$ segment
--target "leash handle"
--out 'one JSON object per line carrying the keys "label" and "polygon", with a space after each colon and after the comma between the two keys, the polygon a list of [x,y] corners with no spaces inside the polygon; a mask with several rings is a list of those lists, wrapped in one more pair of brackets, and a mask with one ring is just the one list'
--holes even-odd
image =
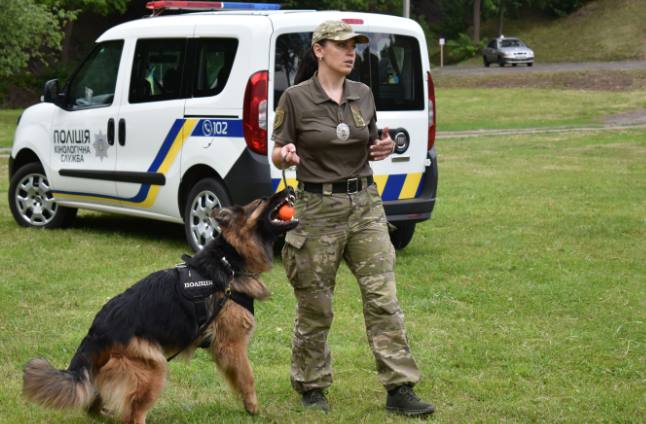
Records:
{"label": "leash handle", "polygon": [[295,192],[294,188],[288,185],[286,177],[285,168],[285,159],[286,158],[281,155],[281,166],[282,178],[285,189],[286,190],[288,191],[288,201],[289,205],[293,207],[294,205],[295,196]]}
{"label": "leash handle", "polygon": [[287,182],[285,170],[286,169],[285,166],[286,165],[285,161],[285,157],[281,155],[281,166],[282,178],[285,189],[289,187]]}

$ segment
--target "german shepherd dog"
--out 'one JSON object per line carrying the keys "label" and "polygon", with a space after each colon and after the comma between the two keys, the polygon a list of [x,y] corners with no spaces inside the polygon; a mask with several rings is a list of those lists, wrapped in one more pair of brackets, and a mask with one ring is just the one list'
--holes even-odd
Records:
{"label": "german shepherd dog", "polygon": [[[215,209],[212,215],[222,232],[192,258],[185,257],[185,265],[153,273],[110,300],[99,311],[66,370],[55,369],[46,359],[36,358],[27,363],[24,370],[23,394],[27,399],[47,407],[58,408],[82,408],[91,414],[109,413],[128,423],[145,423],[146,416],[163,389],[168,371],[167,362],[178,354],[189,357],[198,347],[207,345],[218,368],[234,391],[241,396],[247,413],[257,414],[258,408],[253,376],[247,353],[248,341],[254,329],[253,300],[266,298],[270,293],[258,276],[271,268],[274,240],[298,224],[297,220],[283,221],[277,218],[277,211],[283,204],[293,202],[293,191],[289,189],[275,194],[268,199],[256,200],[243,207]],[[195,288],[204,290],[200,300],[196,300]]]}

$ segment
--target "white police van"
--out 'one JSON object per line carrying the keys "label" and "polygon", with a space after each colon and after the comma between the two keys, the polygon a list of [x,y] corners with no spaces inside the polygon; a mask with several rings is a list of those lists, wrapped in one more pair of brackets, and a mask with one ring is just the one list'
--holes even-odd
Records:
{"label": "white police van", "polygon": [[[234,3],[235,10],[208,11],[160,16],[162,11],[181,8],[187,2],[155,1],[147,3],[154,16],[118,25],[99,36],[94,49],[62,87],[57,80],[47,81],[42,102],[24,110],[16,130],[9,168],[10,181],[9,200],[13,216],[20,225],[51,228],[69,226],[79,207],[183,223],[190,246],[197,251],[218,231],[208,212],[214,207],[241,204],[282,189],[281,173],[269,160],[274,113],[281,93],[292,84],[301,58],[309,48],[312,31],[321,22],[332,19],[345,21],[369,37],[371,43],[358,45],[356,65],[350,77],[371,86],[377,106],[379,128],[388,126],[397,145],[396,153],[385,160],[371,163],[389,221],[397,228],[391,237],[396,247],[403,248],[411,239],[416,223],[430,218],[437,188],[437,165],[435,153],[435,101],[424,33],[415,21],[393,16],[355,12],[278,10],[278,5]],[[227,2],[196,2],[192,6],[214,9]],[[288,171],[288,184],[295,185],[295,172]]]}

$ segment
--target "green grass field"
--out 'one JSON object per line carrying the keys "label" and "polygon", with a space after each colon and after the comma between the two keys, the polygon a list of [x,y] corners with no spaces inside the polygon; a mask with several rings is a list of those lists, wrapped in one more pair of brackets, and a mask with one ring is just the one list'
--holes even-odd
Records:
{"label": "green grass field", "polygon": [[[398,253],[397,274],[400,300],[405,313],[411,345],[424,376],[416,391],[437,404],[436,423],[504,422],[643,422],[645,418],[646,330],[646,130],[634,130],[438,140],[440,179],[439,195],[433,219],[420,225],[411,246]],[[7,206],[7,160],[2,158],[0,167],[0,352],[3,359],[0,365],[0,423],[91,423],[82,413],[49,411],[25,402],[20,398],[22,365],[33,356],[45,356],[56,366],[65,368],[98,309],[110,298],[150,272],[175,264],[186,249],[182,226],[84,211],[69,230],[45,231],[17,228]],[[407,422],[383,412],[385,396],[378,383],[363,328],[360,295],[353,278],[344,266],[339,274],[335,304],[335,319],[330,338],[336,378],[329,395],[333,410],[328,416],[302,411],[289,383],[290,340],[294,313],[293,297],[279,259],[265,279],[275,294],[257,307],[258,328],[249,352],[255,370],[261,413],[257,420],[247,417],[240,403],[230,394],[204,352],[199,352],[191,363],[172,361],[168,386],[149,416],[149,423],[205,422]],[[567,92],[531,94],[538,105],[532,112],[511,106],[520,115],[538,113],[554,124],[584,122],[601,113],[576,104],[585,98],[567,99]],[[481,122],[488,111],[472,99],[475,92],[481,103],[488,104],[487,92],[439,91],[442,102],[441,123],[465,130],[460,121]],[[566,118],[549,116],[557,97],[574,109]],[[536,126],[534,121],[512,117],[504,126]],[[491,89],[490,95],[514,102],[512,94]],[[638,103],[638,93],[621,99],[621,103]],[[551,95],[547,106],[538,100]]]}
{"label": "green grass field", "polygon": [[646,108],[646,90],[622,91],[611,92],[607,91],[563,90],[528,88],[502,88],[498,89],[465,87],[451,88],[439,87],[436,91],[438,112],[437,119],[438,130],[445,131],[480,129],[528,128],[538,127],[601,125],[605,117],[619,113]]}
{"label": "green grass field", "polygon": [[17,120],[22,110],[10,109],[0,109],[0,148],[5,147],[10,147],[13,142],[13,138],[16,126]]}

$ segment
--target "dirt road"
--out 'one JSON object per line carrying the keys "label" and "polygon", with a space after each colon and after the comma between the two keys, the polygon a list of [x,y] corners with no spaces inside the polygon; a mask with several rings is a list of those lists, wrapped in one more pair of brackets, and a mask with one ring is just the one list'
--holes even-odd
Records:
{"label": "dirt road", "polygon": [[500,67],[494,64],[487,68],[482,65],[467,65],[453,66],[455,65],[441,67],[435,66],[432,70],[434,74],[449,75],[499,75],[525,73],[546,73],[570,71],[575,71],[579,72],[588,71],[621,71],[646,70],[646,61],[622,61],[618,62],[595,62],[573,63],[536,63],[531,68],[524,65]]}

